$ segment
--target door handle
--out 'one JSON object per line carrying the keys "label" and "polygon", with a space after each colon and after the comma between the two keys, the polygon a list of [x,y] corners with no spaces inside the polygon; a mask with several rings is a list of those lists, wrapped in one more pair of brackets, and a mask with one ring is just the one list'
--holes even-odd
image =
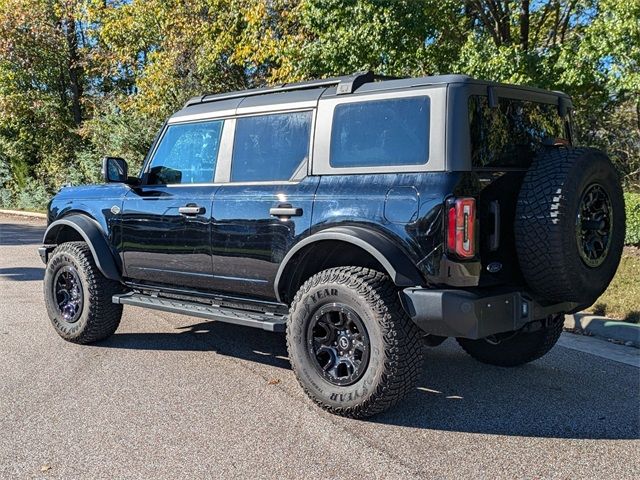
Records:
{"label": "door handle", "polygon": [[280,205],[277,207],[270,208],[269,212],[271,216],[281,217],[303,216],[303,208],[292,207],[291,205]]}
{"label": "door handle", "polygon": [[197,215],[205,213],[205,208],[197,205],[192,204],[188,204],[188,205],[180,207],[179,208],[178,210],[180,214],[185,215]]}

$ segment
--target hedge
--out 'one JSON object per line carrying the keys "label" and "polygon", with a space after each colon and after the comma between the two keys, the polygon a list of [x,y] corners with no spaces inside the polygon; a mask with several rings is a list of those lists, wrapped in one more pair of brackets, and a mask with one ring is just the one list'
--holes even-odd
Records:
{"label": "hedge", "polygon": [[625,199],[626,219],[626,235],[625,244],[640,246],[640,193],[632,193],[628,192],[624,194]]}

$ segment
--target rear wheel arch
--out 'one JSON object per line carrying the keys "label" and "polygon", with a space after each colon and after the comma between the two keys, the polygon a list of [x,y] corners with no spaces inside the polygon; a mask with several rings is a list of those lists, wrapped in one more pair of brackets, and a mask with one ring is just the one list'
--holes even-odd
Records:
{"label": "rear wheel arch", "polygon": [[86,243],[90,250],[97,267],[104,276],[111,280],[121,281],[121,270],[119,262],[113,253],[102,230],[96,221],[86,215],[80,214],[73,214],[54,221],[48,227],[44,235],[43,242],[46,245],[57,245],[68,242],[77,241],[82,241]]}
{"label": "rear wheel arch", "polygon": [[321,271],[331,268],[343,266],[356,266],[368,268],[388,274],[395,285],[401,287],[421,285],[423,280],[416,266],[402,250],[389,239],[376,232],[360,227],[335,227],[311,235],[294,246],[283,259],[275,279],[275,294],[279,301],[289,303],[299,288],[308,278]]}

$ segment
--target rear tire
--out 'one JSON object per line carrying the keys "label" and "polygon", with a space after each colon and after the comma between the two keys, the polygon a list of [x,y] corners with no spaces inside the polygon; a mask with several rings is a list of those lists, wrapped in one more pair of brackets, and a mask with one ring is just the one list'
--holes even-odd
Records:
{"label": "rear tire", "polygon": [[403,310],[395,286],[388,276],[370,269],[358,267],[338,267],[320,272],[305,282],[296,295],[291,306],[287,330],[287,343],[291,364],[298,381],[308,396],[322,408],[335,414],[355,418],[363,418],[382,412],[397,404],[405,395],[413,390],[419,377],[422,361],[422,345],[419,330]]}
{"label": "rear tire", "polygon": [[551,324],[536,331],[530,332],[523,331],[502,333],[485,339],[473,340],[457,337],[457,341],[464,351],[477,360],[483,363],[499,366],[508,367],[518,366],[539,359],[551,350],[558,340],[563,330],[563,315],[558,315]]}
{"label": "rear tire", "polygon": [[44,293],[46,308],[53,327],[62,338],[73,343],[88,344],[104,339],[112,335],[118,327],[122,316],[122,305],[112,303],[112,296],[123,291],[122,285],[104,277],[97,267],[88,245],[84,242],[68,242],[60,245],[54,250],[45,270],[44,283]]}

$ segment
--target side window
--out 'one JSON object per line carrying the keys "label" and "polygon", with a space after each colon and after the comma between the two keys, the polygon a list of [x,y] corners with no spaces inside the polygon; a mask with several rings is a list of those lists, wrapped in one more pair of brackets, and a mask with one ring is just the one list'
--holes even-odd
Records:
{"label": "side window", "polygon": [[312,112],[306,111],[237,118],[236,123],[231,170],[231,182],[280,181],[289,180],[299,165],[308,159],[311,129]]}
{"label": "side window", "polygon": [[408,98],[340,104],[335,107],[332,126],[330,150],[330,166],[335,167],[353,167],[421,165],[428,161],[429,141],[429,115],[430,103],[428,97],[413,97]]}
{"label": "side window", "polygon": [[477,168],[488,167],[512,167],[527,168],[540,148],[545,145],[552,145],[556,143],[568,143],[564,120],[559,116],[557,105],[525,101],[500,97],[497,108],[489,108],[487,96],[471,96],[469,100],[469,118],[471,145],[472,165]]}
{"label": "side window", "polygon": [[184,184],[213,182],[220,142],[223,120],[173,125],[168,126],[162,138],[150,163],[147,183],[152,185],[167,184]]}

